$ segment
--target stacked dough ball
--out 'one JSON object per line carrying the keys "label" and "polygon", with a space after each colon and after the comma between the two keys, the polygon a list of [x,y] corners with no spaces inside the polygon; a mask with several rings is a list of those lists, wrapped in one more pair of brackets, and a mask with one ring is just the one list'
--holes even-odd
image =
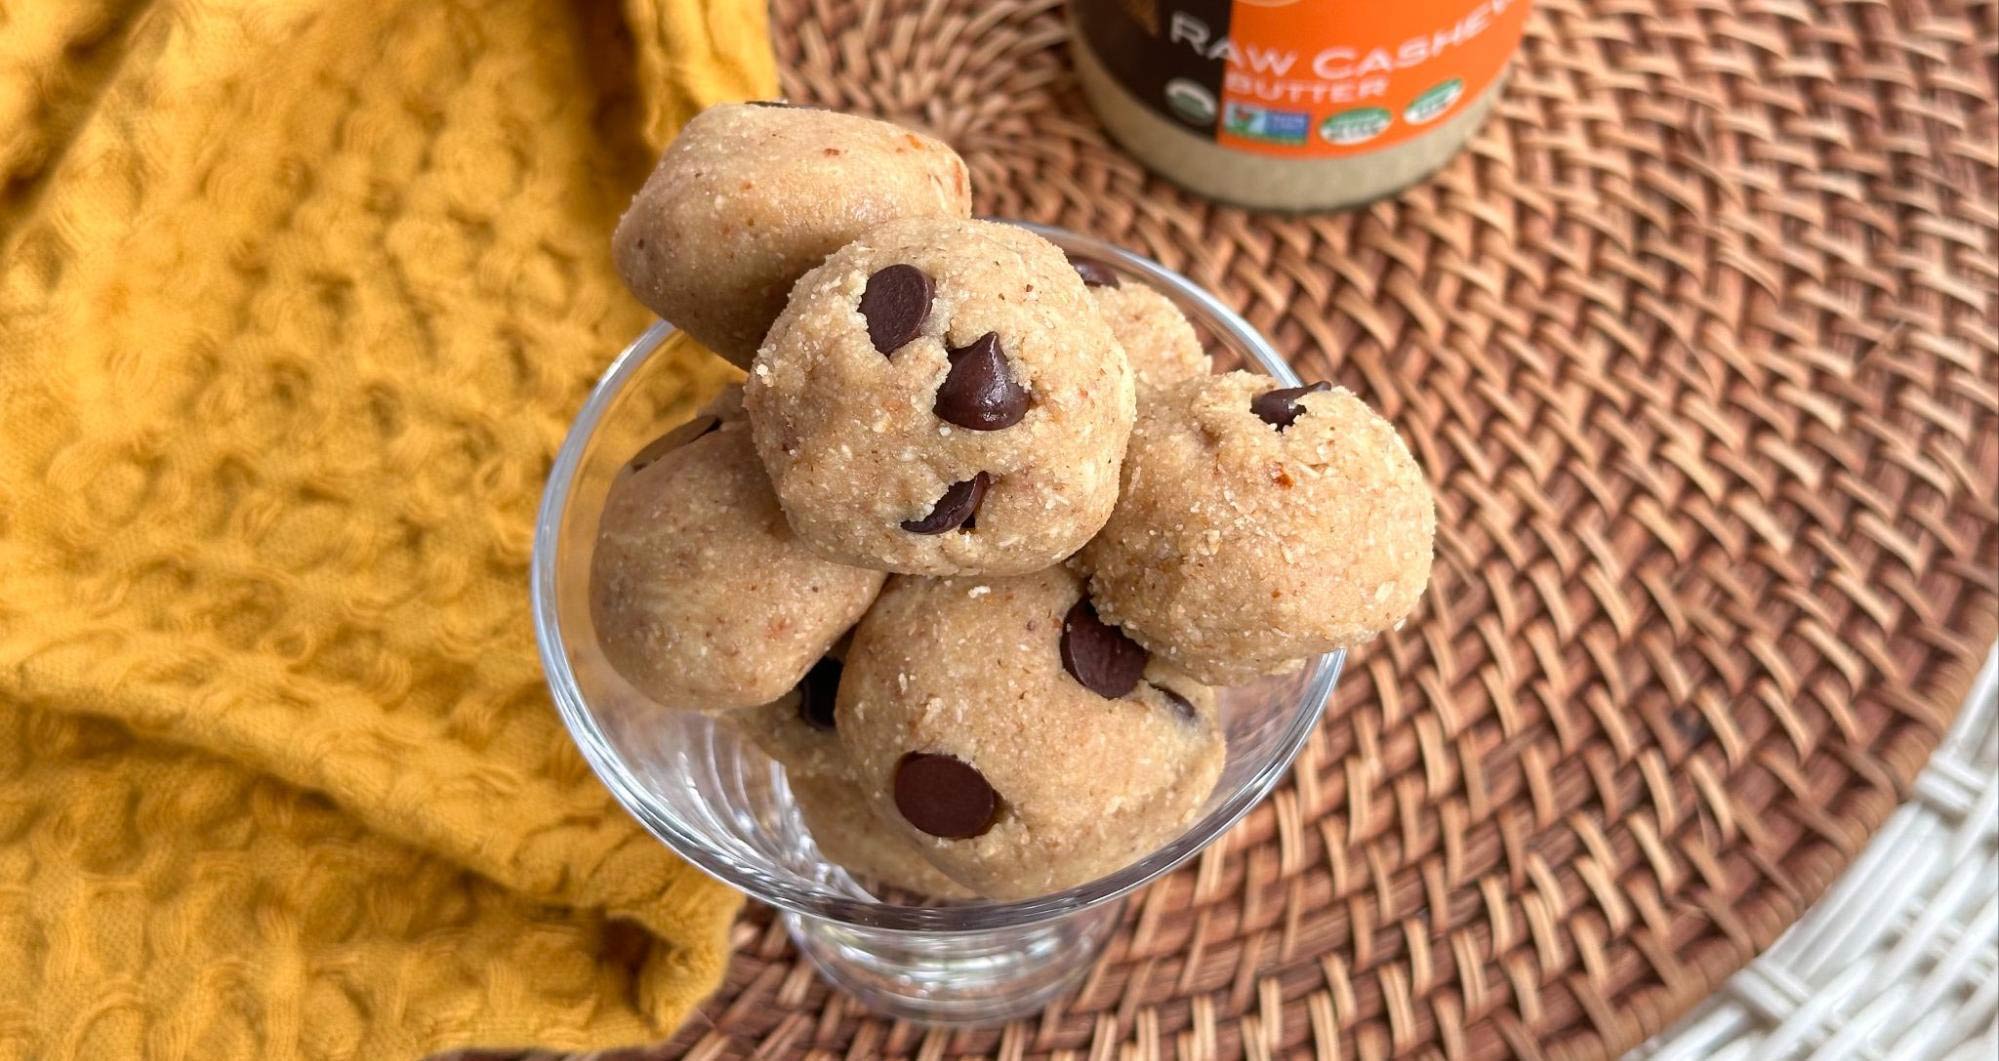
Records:
{"label": "stacked dough ball", "polygon": [[1280,671],[1393,626],[1413,607],[1429,576],[1435,513],[1419,469],[1390,426],[1351,395],[1323,384],[1287,390],[1246,372],[1211,377],[1198,338],[1171,301],[1017,227],[972,220],[965,164],[944,144],[883,122],[778,104],[713,107],[685,127],[619,225],[613,242],[622,274],[650,308],[749,371],[745,385],[639,452],[611,488],[593,563],[592,618],[611,664],[661,708],[719,712],[780,762],[823,853],[869,879],[935,897],[1024,898],[1080,884],[1115,870],[1179,834],[1208,799],[1225,757],[1216,686]]}

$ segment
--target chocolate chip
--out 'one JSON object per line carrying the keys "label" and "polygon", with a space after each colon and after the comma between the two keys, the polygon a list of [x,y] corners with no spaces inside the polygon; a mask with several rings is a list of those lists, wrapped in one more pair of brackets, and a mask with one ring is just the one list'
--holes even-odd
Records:
{"label": "chocolate chip", "polygon": [[814,664],[797,686],[799,697],[799,715],[811,728],[832,732],[836,727],[835,707],[843,666],[840,661],[827,657]]}
{"label": "chocolate chip", "polygon": [[1252,399],[1250,406],[1251,412],[1281,432],[1293,424],[1301,411],[1298,400],[1307,394],[1331,391],[1330,383],[1322,381],[1298,387],[1271,390]]}
{"label": "chocolate chip", "polygon": [[1149,659],[1147,651],[1117,628],[1101,621],[1089,599],[1085,597],[1077,602],[1065,615],[1060,642],[1060,655],[1065,670],[1083,686],[1105,698],[1120,698],[1130,693],[1140,680]]}
{"label": "chocolate chip", "polygon": [[999,810],[999,796],[978,769],[948,754],[912,752],[904,755],[896,765],[893,793],[897,809],[910,824],[928,834],[949,839],[970,839],[989,831]]}
{"label": "chocolate chip", "polygon": [[894,264],[876,272],[868,279],[858,308],[865,320],[870,340],[878,352],[888,355],[917,336],[928,317],[934,294],[934,281],[925,273],[911,264]]}
{"label": "chocolate chip", "polygon": [[934,535],[960,528],[971,529],[977,511],[990,484],[990,475],[982,470],[971,479],[955,483],[949,487],[934,505],[930,513],[922,519],[904,521],[899,525],[906,531],[919,534]]}
{"label": "chocolate chip", "polygon": [[640,449],[629,462],[630,471],[636,472],[650,465],[669,452],[719,429],[722,421],[715,416],[703,416],[694,419],[673,429]]}
{"label": "chocolate chip", "polygon": [[957,426],[979,431],[999,430],[1019,423],[1030,405],[1029,393],[1015,381],[996,333],[988,332],[969,345],[947,350],[951,367],[937,394],[933,409],[938,417]]}
{"label": "chocolate chip", "polygon": [[1198,712],[1192,702],[1171,688],[1155,684],[1154,687],[1176,711],[1184,721],[1193,722],[1198,718]]}
{"label": "chocolate chip", "polygon": [[1116,288],[1121,286],[1121,281],[1116,272],[1107,264],[1092,258],[1077,256],[1069,256],[1069,262],[1087,286],[1094,287],[1102,286]]}

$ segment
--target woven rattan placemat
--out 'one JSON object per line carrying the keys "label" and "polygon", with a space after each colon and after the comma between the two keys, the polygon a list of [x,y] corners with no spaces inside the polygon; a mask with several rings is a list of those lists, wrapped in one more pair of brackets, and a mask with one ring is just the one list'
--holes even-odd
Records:
{"label": "woven rattan placemat", "polygon": [[1783,931],[1857,853],[1899,800],[1950,722],[1995,634],[1999,556],[1999,216],[1995,7],[1902,0],[1539,0],[1506,99],[1471,151],[1426,185],[1355,214],[1286,218],[1216,207],[1159,182],[1108,145],[1070,77],[1058,0],[945,3],[778,0],[773,25],[792,97],[928,127],[966,154],[983,212],[1057,223],[1116,239],[1223,293],[1312,375],[1347,384],[1397,421],[1438,486],[1441,555],[1421,619],[1354,658],[1331,713],[1282,789],[1220,845],[1144,894],[1081,992],[1036,1021],[990,1030],[937,1034],[869,1017],[819,983],[762,909],[745,916],[725,988],[664,1052],[670,1055],[999,1056],[1183,1057],[1604,1056],[1663,1028]]}

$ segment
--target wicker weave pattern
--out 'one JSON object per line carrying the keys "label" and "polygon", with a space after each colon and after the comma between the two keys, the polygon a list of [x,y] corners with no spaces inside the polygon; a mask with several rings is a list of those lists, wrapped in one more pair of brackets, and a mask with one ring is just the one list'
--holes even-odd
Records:
{"label": "wicker weave pattern", "polygon": [[1988,1061],[1999,1054],[1999,653],[1992,655],[1964,712],[1915,784],[1913,798],[1893,815],[1863,855],[1803,920],[1688,1017],[1633,1056],[1631,1061],[1726,1061],[1799,1058],[1939,1058],[1951,1061]]}
{"label": "wicker weave pattern", "polygon": [[1223,843],[1146,894],[1080,994],[1035,1022],[980,1032],[927,1033],[867,1017],[817,983],[762,913],[749,917],[726,989],[666,1052],[841,1056],[1078,1056],[1603,1057],[1662,1029],[1773,941],[1864,847],[1947,729],[1995,633],[1999,529],[1999,217],[1995,8],[1985,5],[1778,0],[1541,0],[1505,101],[1474,149],[1425,186],[1351,216],[1282,218],[1211,206],[1151,178],[1106,144],[1069,78],[1056,0],[946,3],[779,0],[777,40],[792,96],[928,126],[968,155],[984,212],[1055,222],[1119,239],[1222,292],[1313,374],[1349,385],[1397,420],[1440,487],[1441,562],[1421,620],[1356,657],[1333,713],[1282,790]]}

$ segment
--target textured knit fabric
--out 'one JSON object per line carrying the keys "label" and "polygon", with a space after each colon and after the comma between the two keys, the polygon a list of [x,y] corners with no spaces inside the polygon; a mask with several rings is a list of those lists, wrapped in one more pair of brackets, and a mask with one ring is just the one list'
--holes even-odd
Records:
{"label": "textured knit fabric", "polygon": [[[0,4],[0,1058],[398,1058],[471,1043],[592,1048],[662,1035],[719,979],[735,897],[673,858],[612,804],[567,739],[543,691],[527,609],[526,573],[536,495],[566,424],[604,364],[648,321],[609,267],[609,230],[664,138],[702,103],[774,91],[764,12],[757,0],[12,0]],[[676,355],[690,403],[723,379],[722,363],[689,346]]]}

